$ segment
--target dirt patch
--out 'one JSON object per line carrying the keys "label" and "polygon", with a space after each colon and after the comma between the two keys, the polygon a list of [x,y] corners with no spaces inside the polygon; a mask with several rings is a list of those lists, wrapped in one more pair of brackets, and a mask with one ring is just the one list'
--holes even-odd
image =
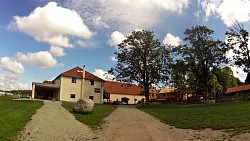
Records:
{"label": "dirt patch", "polygon": [[57,102],[49,101],[44,101],[44,105],[38,110],[36,114],[32,116],[32,120],[26,125],[24,129],[21,133],[19,139],[19,140],[24,141],[54,141],[58,140],[76,141],[91,140],[96,137],[95,136],[95,135],[89,127],[75,120],[75,117],[66,110],[61,106],[61,102],[55,101]]}

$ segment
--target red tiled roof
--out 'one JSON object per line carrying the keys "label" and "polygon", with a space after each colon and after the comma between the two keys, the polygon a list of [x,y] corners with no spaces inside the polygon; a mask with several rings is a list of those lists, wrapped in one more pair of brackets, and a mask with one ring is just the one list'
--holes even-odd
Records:
{"label": "red tiled roof", "polygon": [[[82,78],[82,73],[83,69],[79,67],[76,67],[60,74],[62,76],[74,77],[78,78]],[[85,71],[85,78],[91,80],[100,81],[104,81],[104,80],[92,74],[87,71]]]}
{"label": "red tiled roof", "polygon": [[243,91],[250,90],[250,84],[246,85],[243,85],[234,87],[228,88],[226,93],[232,93],[239,92]]}
{"label": "red tiled roof", "polygon": [[112,82],[108,81],[104,83],[104,90],[106,93],[117,94],[124,94],[133,95],[137,95],[142,94],[140,93],[144,90],[142,88],[134,84],[130,84],[117,82]]}

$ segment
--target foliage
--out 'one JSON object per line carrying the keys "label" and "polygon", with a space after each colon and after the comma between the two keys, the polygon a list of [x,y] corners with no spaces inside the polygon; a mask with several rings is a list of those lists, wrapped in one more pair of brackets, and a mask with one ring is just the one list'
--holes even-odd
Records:
{"label": "foliage", "polygon": [[216,130],[221,129],[233,129],[237,133],[245,132],[250,131],[250,102],[236,102],[232,103],[226,103],[203,105],[158,105],[147,107],[141,108],[141,110],[150,114],[158,118],[163,122],[169,124],[178,128],[190,129],[194,129],[198,130],[202,129],[209,128]]}
{"label": "foliage", "polygon": [[92,113],[88,114],[77,114],[72,112],[74,104],[75,103],[69,102],[62,102],[62,106],[66,109],[68,110],[75,116],[76,120],[77,120],[85,124],[90,126],[92,129],[96,129],[99,125],[100,126],[103,121],[104,117],[105,118],[113,112],[117,107],[113,105],[95,104],[94,108]]}
{"label": "foliage", "polygon": [[6,91],[15,95],[17,95],[18,94],[22,96],[20,97],[26,97],[31,96],[32,92],[32,90],[13,90],[9,91]]}
{"label": "foliage", "polygon": [[248,73],[249,72],[250,64],[250,51],[248,47],[249,34],[247,30],[244,29],[243,25],[236,21],[233,27],[231,28],[225,33],[227,37],[227,47],[233,51],[235,55],[233,56],[234,62],[235,65],[239,67],[243,68],[244,71]]}
{"label": "foliage", "polygon": [[[214,31],[210,29],[205,26],[196,26],[186,30],[184,33],[187,37],[183,40],[189,43],[188,44],[177,47],[176,51],[182,56],[185,63],[186,63],[188,72],[186,76],[187,76],[189,80],[188,84],[191,88],[194,93],[205,95],[206,99],[207,98],[209,90],[209,81],[210,77],[209,75],[210,71],[214,66],[218,66],[220,64],[224,62],[226,62],[225,54],[226,50],[224,47],[224,43],[218,40],[214,40],[212,36],[214,32]],[[178,66],[181,67],[183,66]]]}
{"label": "foliage", "polygon": [[151,84],[156,84],[163,79],[163,73],[166,75],[167,71],[166,67],[163,70],[163,66],[168,66],[167,65],[170,59],[168,51],[165,47],[161,45],[160,41],[158,39],[154,39],[154,34],[150,31],[143,30],[141,31],[134,31],[129,35],[126,38],[122,43],[118,45],[119,52],[115,52],[117,60],[117,65],[108,72],[113,72],[113,73],[118,81],[129,82],[131,83],[136,82],[144,88],[145,97],[148,102],[149,100],[149,88]]}
{"label": "foliage", "polygon": [[226,66],[227,67],[222,68],[216,67],[213,68],[212,72],[216,77],[218,81],[218,82],[222,87],[222,91],[224,95],[229,87],[237,86],[238,84],[239,79],[238,81],[238,79],[234,77],[233,72],[231,68]]}
{"label": "foliage", "polygon": [[31,118],[32,115],[35,114],[36,110],[40,108],[43,104],[41,101],[23,101],[19,100],[17,101],[10,99],[12,98],[0,96],[0,141],[2,141],[15,140],[17,135]]}

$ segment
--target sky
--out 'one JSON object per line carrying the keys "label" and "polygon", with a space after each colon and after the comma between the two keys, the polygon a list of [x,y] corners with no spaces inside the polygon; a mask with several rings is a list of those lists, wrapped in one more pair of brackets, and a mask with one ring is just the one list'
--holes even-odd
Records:
{"label": "sky", "polygon": [[[232,26],[235,19],[243,23],[246,30],[250,31],[250,0],[56,0],[52,1],[48,0],[0,0],[0,90],[27,89],[31,89],[32,82],[42,82],[45,80],[51,80],[61,73],[77,66],[81,67],[85,64],[86,70],[102,78],[104,73],[116,64],[114,52],[118,51],[116,45],[120,43],[133,31],[143,29],[153,31],[156,37],[163,44],[170,44],[175,45],[186,44],[183,40],[185,29],[198,25],[204,25],[215,31],[213,38],[225,41],[226,37],[225,32]],[[246,74],[239,68],[231,66],[235,76],[240,78],[244,82]],[[234,53],[228,52],[226,57],[231,57]]]}

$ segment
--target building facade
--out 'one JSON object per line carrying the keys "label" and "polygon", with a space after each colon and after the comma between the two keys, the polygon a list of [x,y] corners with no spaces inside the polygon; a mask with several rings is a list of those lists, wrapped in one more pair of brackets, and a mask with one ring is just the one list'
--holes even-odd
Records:
{"label": "building facade", "polygon": [[105,81],[102,79],[92,74],[85,70],[85,67],[81,68],[80,67],[76,67],[74,68],[62,73],[56,77],[53,81],[46,81],[43,83],[39,83],[33,82],[32,85],[32,98],[42,99],[55,100],[67,101],[71,102],[75,102],[80,99],[91,99],[96,103],[103,103],[103,94],[104,90],[103,86]]}

